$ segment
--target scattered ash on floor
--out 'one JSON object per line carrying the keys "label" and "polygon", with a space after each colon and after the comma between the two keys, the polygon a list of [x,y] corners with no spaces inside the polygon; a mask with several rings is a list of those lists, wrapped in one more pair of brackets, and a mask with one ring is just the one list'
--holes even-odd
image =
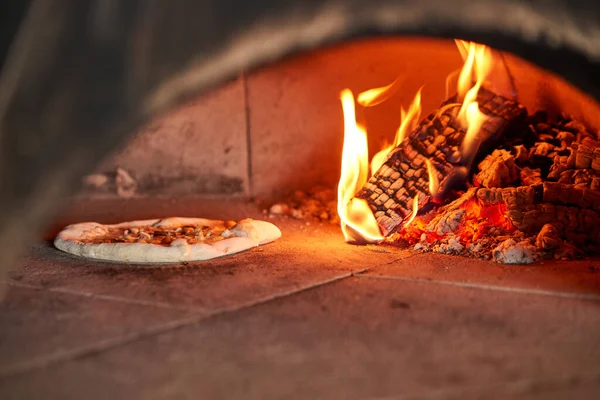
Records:
{"label": "scattered ash on floor", "polygon": [[312,220],[316,221],[329,222],[333,224],[339,224],[340,220],[337,211],[336,190],[323,187],[316,187],[308,191],[296,191],[282,201],[273,204],[268,210],[263,211],[271,217],[280,216],[285,216],[296,219],[303,220]]}

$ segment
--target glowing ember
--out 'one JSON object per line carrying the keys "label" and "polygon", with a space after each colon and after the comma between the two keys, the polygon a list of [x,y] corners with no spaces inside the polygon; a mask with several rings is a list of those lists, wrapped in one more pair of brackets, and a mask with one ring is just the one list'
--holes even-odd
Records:
{"label": "glowing ember", "polygon": [[354,99],[353,94],[349,89],[344,89],[340,95],[344,116],[344,139],[340,180],[338,186],[338,211],[341,221],[342,231],[347,242],[377,242],[383,239],[380,233],[378,225],[366,201],[354,198],[355,193],[366,183],[368,172],[368,148],[366,131],[356,123]]}
{"label": "glowing ember", "polygon": [[393,96],[397,91],[399,87],[400,82],[400,78],[397,78],[395,81],[388,85],[383,87],[375,88],[370,89],[361,93],[357,97],[357,101],[361,106],[365,107],[369,107],[377,105],[383,102]]}

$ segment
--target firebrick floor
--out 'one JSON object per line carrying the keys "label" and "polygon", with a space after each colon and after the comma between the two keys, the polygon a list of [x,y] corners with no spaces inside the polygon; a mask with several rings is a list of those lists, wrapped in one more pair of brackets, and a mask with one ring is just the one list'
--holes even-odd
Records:
{"label": "firebrick floor", "polygon": [[[588,260],[507,267],[476,260],[430,254],[417,254],[388,247],[347,245],[334,225],[274,218],[285,235],[275,243],[231,257],[200,263],[154,267],[130,267],[84,260],[61,253],[45,241],[32,245],[4,283],[9,291],[0,305],[0,399],[169,399],[173,398],[218,399],[322,398],[327,399],[600,399],[600,261]],[[261,217],[260,209],[253,204],[159,199],[76,201],[45,234],[48,239],[65,223],[92,219],[107,223],[132,218],[177,215],[223,218]]]}

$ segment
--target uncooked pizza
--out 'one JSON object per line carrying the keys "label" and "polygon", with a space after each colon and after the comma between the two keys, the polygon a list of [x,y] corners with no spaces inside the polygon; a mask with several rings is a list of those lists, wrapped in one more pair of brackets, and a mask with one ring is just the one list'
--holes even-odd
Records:
{"label": "uncooked pizza", "polygon": [[281,231],[274,225],[268,222],[250,219],[244,219],[240,221],[225,221],[196,218],[184,218],[174,217],[162,219],[134,221],[111,225],[106,225],[94,222],[79,223],[67,226],[58,234],[54,242],[55,246],[62,251],[87,258],[128,263],[154,263],[200,261],[233,254],[274,241],[281,236]]}

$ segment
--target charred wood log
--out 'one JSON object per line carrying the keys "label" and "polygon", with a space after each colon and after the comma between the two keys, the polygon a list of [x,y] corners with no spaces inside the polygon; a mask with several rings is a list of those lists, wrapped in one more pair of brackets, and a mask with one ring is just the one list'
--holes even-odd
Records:
{"label": "charred wood log", "polygon": [[548,175],[549,180],[559,180],[562,174],[566,171],[571,169],[586,170],[590,169],[597,172],[600,172],[600,145],[596,141],[584,139],[581,143],[572,143],[568,149],[569,153],[568,156],[561,153],[558,154],[553,157],[553,162]]}
{"label": "charred wood log", "polygon": [[545,224],[541,229],[536,238],[536,247],[541,250],[545,250],[545,251],[558,249],[562,244],[562,240],[561,235],[559,231],[555,225],[551,224]]}
{"label": "charred wood log", "polygon": [[562,172],[558,180],[558,183],[567,184],[572,184],[576,187],[586,187],[592,190],[596,190],[600,189],[600,172],[597,172],[592,169],[570,169]]}
{"label": "charred wood log", "polygon": [[[412,212],[412,199],[418,195],[420,209],[433,199],[429,189],[429,175],[426,160],[431,164],[440,184],[441,192],[452,180],[454,171],[461,167],[465,167],[470,161],[462,158],[459,148],[466,133],[457,118],[461,105],[452,98],[442,104],[441,108],[424,119],[414,131],[397,147],[389,154],[386,161],[356,196],[367,200],[384,236],[388,235],[398,230],[404,221]],[[494,141],[504,133],[519,127],[524,123],[527,113],[523,106],[513,101],[497,95],[485,89],[480,89],[477,99],[480,109],[487,117],[480,130],[480,137],[486,138],[487,142]]]}
{"label": "charred wood log", "polygon": [[483,205],[505,204],[506,208],[506,215],[516,228],[527,233],[534,233],[539,231],[544,225],[552,223],[560,232],[565,239],[591,241],[595,243],[600,243],[600,192],[584,187],[579,187],[569,184],[547,182],[541,185],[524,186],[513,188],[482,188],[477,190],[476,196]]}
{"label": "charred wood log", "polygon": [[505,150],[495,150],[483,160],[479,163],[478,167],[479,171],[475,176],[474,181],[475,185],[488,188],[495,187],[503,187],[512,184],[518,180],[520,176],[517,165],[515,163],[515,158],[512,154]]}
{"label": "charred wood log", "polygon": [[532,169],[528,167],[521,168],[520,175],[521,183],[526,186],[541,184],[543,183],[541,171],[539,168],[535,169]]}

